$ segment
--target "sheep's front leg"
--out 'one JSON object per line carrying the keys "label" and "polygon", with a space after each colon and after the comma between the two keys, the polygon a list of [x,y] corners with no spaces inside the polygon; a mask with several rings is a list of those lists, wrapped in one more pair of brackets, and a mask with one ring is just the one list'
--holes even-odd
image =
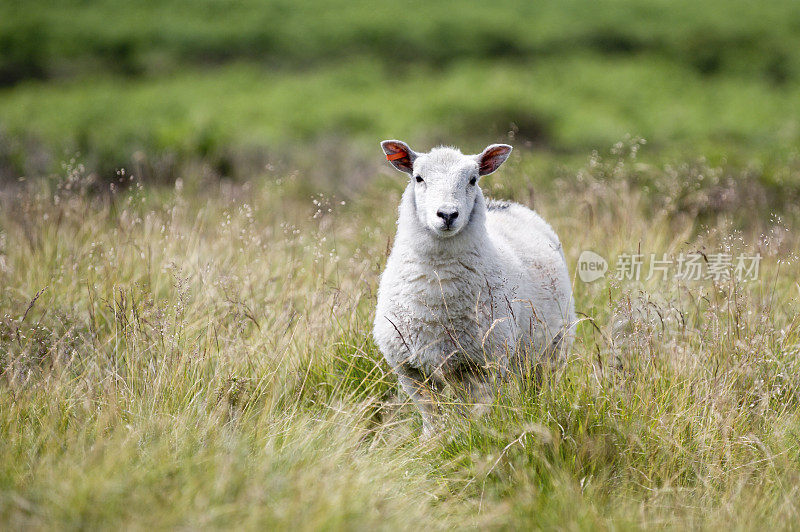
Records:
{"label": "sheep's front leg", "polygon": [[433,382],[427,382],[421,372],[412,368],[402,367],[397,370],[399,383],[403,389],[409,396],[421,413],[423,422],[423,437],[427,438],[435,434],[439,416],[439,406],[434,392],[437,388],[437,384]]}
{"label": "sheep's front leg", "polygon": [[454,388],[464,402],[468,404],[472,415],[479,417],[487,414],[494,399],[494,388],[487,375],[479,372],[467,371],[463,371],[458,373],[458,379],[454,384]]}

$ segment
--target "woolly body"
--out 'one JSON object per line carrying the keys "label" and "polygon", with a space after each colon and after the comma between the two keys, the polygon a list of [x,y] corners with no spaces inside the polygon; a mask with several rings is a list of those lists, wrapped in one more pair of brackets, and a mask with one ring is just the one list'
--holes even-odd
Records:
{"label": "woolly body", "polygon": [[[567,348],[573,335],[575,318],[570,280],[560,242],[551,227],[535,212],[517,203],[485,201],[480,187],[466,181],[481,169],[480,156],[467,156],[452,148],[438,148],[425,155],[413,154],[412,174],[421,173],[426,176],[423,182],[410,181],[402,197],[395,241],[380,282],[374,329],[375,340],[388,362],[401,376],[424,381],[433,388],[493,368],[502,375],[534,365],[545,353],[554,354]],[[463,209],[460,229],[451,236],[440,228],[441,222],[431,212],[441,213],[441,205],[451,206],[449,210]]]}

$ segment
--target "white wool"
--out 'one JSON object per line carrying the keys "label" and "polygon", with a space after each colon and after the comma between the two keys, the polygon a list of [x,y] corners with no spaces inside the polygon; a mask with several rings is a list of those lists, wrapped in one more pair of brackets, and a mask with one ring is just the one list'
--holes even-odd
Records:
{"label": "white wool", "polygon": [[[575,314],[570,280],[561,245],[552,229],[536,212],[512,202],[489,202],[488,207],[479,185],[469,181],[492,171],[506,159],[510,146],[493,168],[483,172],[481,159],[491,146],[482,155],[468,156],[453,148],[437,148],[426,154],[417,154],[408,149],[413,169],[401,168],[412,176],[401,200],[396,239],[380,282],[374,328],[375,341],[405,388],[422,409],[427,431],[432,423],[425,400],[426,387],[434,389],[444,384],[486,382],[485,373],[501,375],[531,367],[544,356],[554,356],[568,348],[574,335]],[[459,212],[450,229],[444,226],[442,211]]]}

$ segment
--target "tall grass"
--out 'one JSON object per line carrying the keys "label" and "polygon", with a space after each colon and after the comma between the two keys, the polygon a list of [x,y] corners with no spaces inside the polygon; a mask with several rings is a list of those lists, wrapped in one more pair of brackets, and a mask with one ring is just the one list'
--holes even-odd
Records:
{"label": "tall grass", "polygon": [[[453,412],[440,439],[419,442],[420,420],[396,386],[369,335],[375,291],[391,235],[402,183],[386,174],[346,196],[309,195],[300,175],[289,174],[236,184],[178,183],[173,189],[146,188],[124,172],[105,194],[78,163],[70,164],[60,179],[3,190],[0,209],[0,521],[13,528],[220,527],[338,528],[607,527],[792,527],[798,523],[798,347],[796,238],[783,224],[795,222],[743,215],[754,182],[699,163],[667,168],[638,164],[631,146],[620,145],[611,156],[595,156],[575,175],[529,181],[524,158],[485,183],[488,193],[534,203],[560,233],[571,266],[583,248],[611,257],[619,253],[718,250],[764,254],[758,282],[621,282],[609,277],[591,284],[575,283],[578,310],[585,316],[568,363],[547,373],[540,388],[524,381],[508,383],[487,417],[469,420]],[[732,191],[712,215],[691,209],[720,190]]]}

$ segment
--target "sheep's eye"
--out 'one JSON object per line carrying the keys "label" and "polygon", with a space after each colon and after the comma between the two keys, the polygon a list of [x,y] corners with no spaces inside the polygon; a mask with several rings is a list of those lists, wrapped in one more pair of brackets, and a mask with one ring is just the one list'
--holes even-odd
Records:
{"label": "sheep's eye", "polygon": [[469,185],[474,186],[476,184],[477,178],[473,176],[470,180],[469,183]]}
{"label": "sheep's eye", "polygon": [[423,181],[422,177],[418,175],[415,178],[417,183],[422,183]]}

